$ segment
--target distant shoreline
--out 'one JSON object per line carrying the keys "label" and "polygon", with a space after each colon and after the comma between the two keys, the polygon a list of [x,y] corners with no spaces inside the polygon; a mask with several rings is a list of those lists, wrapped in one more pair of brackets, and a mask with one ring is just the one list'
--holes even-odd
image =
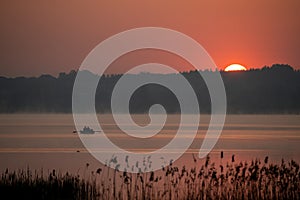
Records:
{"label": "distant shoreline", "polygon": [[[0,112],[0,115],[40,115],[71,115],[74,113],[70,112]],[[293,115],[297,116],[300,115],[300,113],[226,113],[226,115],[261,115],[259,116],[266,115]],[[147,115],[150,113],[146,113],[129,113],[132,115]],[[105,113],[95,113],[98,115],[112,115],[112,113],[107,112]],[[178,115],[182,113],[180,113],[167,113],[167,115]],[[200,113],[200,115],[211,115],[211,113]],[[195,113],[185,113],[183,114],[190,115],[197,114]],[[119,114],[121,115],[126,113],[113,113],[115,114]],[[154,115],[156,114],[160,115],[160,113],[154,113]],[[81,113],[84,114],[88,114],[86,113]],[[90,114],[92,114],[91,112]]]}
{"label": "distant shoreline", "polygon": [[[250,70],[242,72],[220,72],[223,81],[226,94],[227,114],[300,114],[300,70],[294,70],[291,66],[282,64],[275,64],[270,67],[265,67],[259,70]],[[49,75],[43,75],[37,78],[8,78],[0,77],[0,113],[72,113],[73,89],[74,83],[78,72],[72,70],[69,74],[61,73],[57,78]],[[171,90],[159,84],[150,84],[146,84],[136,89],[130,98],[129,105],[130,113],[141,114],[147,113],[152,105],[159,104],[163,106],[167,113],[174,114],[178,114],[181,110],[178,98]],[[198,72],[193,71],[177,74],[154,74],[146,73],[125,75],[129,80],[133,81],[145,78],[166,79],[176,81],[179,76],[183,76],[189,83],[193,89],[196,96],[201,113],[206,114],[211,113],[211,96],[206,83]],[[113,90],[122,76],[121,74],[111,75],[96,75],[88,71],[79,71],[88,80],[94,80],[99,82],[95,92],[95,109],[97,113],[101,113],[108,114],[112,112],[111,106]],[[200,71],[208,77],[212,77],[219,76],[219,72],[211,71]],[[184,112],[192,114],[197,111],[192,107],[188,107]],[[128,108],[120,108],[118,112],[123,113]],[[216,106],[214,112],[219,112]],[[84,109],[76,112],[86,112]]]}

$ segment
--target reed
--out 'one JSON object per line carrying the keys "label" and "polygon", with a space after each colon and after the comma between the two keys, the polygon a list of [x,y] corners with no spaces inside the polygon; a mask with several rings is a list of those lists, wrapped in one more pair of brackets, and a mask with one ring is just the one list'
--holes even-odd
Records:
{"label": "reed", "polygon": [[[197,164],[197,159],[193,156],[194,162],[193,166],[179,168],[172,163],[156,172],[142,173],[132,174],[125,171],[121,173],[118,168],[118,161],[115,156],[107,165],[117,169],[112,169],[108,167],[99,168],[94,171],[90,171],[87,164],[84,174],[82,178],[78,175],[63,174],[59,173],[54,170],[46,174],[42,171],[32,171],[28,169],[24,170],[12,171],[7,170],[2,173],[0,183],[0,192],[2,199],[251,199],[300,199],[300,175],[299,164],[293,160],[286,162],[284,160],[279,164],[270,163],[267,156],[263,162],[257,159],[250,162],[236,162],[233,154],[229,162],[222,164],[224,161],[222,151],[220,164],[212,163],[208,155],[203,165]],[[128,168],[135,167],[142,170],[151,167],[151,162],[149,157],[141,163],[136,163],[132,166],[128,164]],[[85,175],[89,172],[89,176]]]}

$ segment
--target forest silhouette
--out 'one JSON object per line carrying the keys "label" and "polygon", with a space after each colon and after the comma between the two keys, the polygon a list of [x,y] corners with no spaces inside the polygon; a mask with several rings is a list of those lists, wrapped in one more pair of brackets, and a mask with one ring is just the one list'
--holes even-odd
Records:
{"label": "forest silhouette", "polygon": [[[260,69],[252,69],[247,71],[231,72],[219,71],[222,77],[224,82],[227,98],[227,112],[237,114],[300,114],[300,70],[295,70],[290,66],[286,64],[275,64],[270,67],[266,66]],[[0,113],[72,113],[72,91],[77,72],[73,70],[69,73],[60,73],[58,77],[54,77],[50,75],[43,75],[29,78],[23,77],[12,78],[0,77]],[[163,86],[155,84],[147,84],[137,89],[131,98],[129,107],[131,113],[147,113],[152,104],[159,104],[163,105],[168,113],[180,113],[180,107],[175,95],[168,89]],[[95,99],[96,111],[100,113],[111,113],[111,97],[113,89],[115,85],[122,75],[102,75],[100,79]],[[201,76],[195,71],[181,73],[190,83],[197,96],[201,113],[210,113],[211,104],[208,90],[206,85]],[[140,74],[129,74],[133,79],[138,76],[158,76],[162,78],[171,78],[175,76],[179,76],[179,74],[158,74],[142,73]],[[208,76],[218,72],[210,71],[200,71]],[[96,77],[97,75],[84,71],[89,76]]]}

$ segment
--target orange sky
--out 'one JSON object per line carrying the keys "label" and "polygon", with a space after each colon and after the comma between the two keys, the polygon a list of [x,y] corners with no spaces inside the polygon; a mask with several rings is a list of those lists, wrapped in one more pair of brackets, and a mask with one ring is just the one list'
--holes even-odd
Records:
{"label": "orange sky", "polygon": [[117,0],[113,1],[79,0],[51,0],[47,1],[35,0],[20,1],[16,0],[2,0],[0,4],[0,21],[1,25],[0,40],[0,50],[1,54],[0,65],[0,76],[36,76],[47,73],[56,75],[60,72],[78,68],[85,57],[97,44],[113,34],[132,28],[147,26],[156,26],[170,28],[184,33],[192,37],[205,47],[220,69],[233,62],[243,63],[246,67],[256,68],[275,63],[287,63],[300,70],[300,0],[258,0],[246,1],[242,0],[176,1],[172,0],[130,1]]}

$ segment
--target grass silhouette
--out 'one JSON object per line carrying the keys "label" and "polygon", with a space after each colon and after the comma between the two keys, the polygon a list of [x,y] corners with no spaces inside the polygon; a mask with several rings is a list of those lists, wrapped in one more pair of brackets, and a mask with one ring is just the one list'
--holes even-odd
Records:
{"label": "grass silhouette", "polygon": [[[27,170],[22,170],[9,172],[8,168],[1,176],[0,185],[1,199],[300,199],[300,178],[299,164],[292,160],[286,163],[283,159],[280,164],[273,164],[268,161],[267,156],[262,163],[260,160],[253,160],[250,162],[236,162],[233,155],[231,160],[223,165],[223,152],[221,152],[221,161],[219,165],[212,163],[208,155],[203,165],[197,165],[197,159],[194,159],[194,166],[178,168],[171,161],[169,166],[163,167],[160,171],[154,172],[133,174],[119,171],[117,157],[111,159],[106,167],[95,169],[97,170],[89,172],[87,177],[85,173],[88,171],[89,163],[86,164],[86,169],[83,176],[58,173],[54,170],[45,175],[42,170],[40,172]],[[146,167],[150,162],[146,160],[140,167],[138,162],[133,167],[139,168]],[[112,166],[117,169],[112,169],[107,166]]]}

